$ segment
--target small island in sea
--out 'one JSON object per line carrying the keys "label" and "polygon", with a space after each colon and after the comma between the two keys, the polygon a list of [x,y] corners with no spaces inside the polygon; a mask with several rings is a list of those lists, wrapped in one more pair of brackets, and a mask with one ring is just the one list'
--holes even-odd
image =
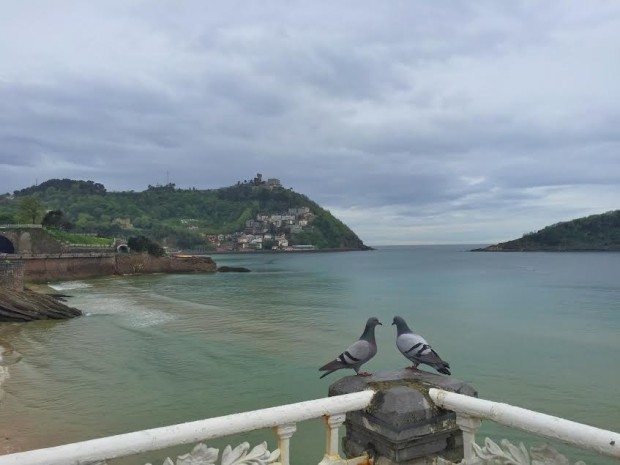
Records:
{"label": "small island in sea", "polygon": [[481,248],[473,249],[475,251],[496,252],[507,251],[620,251],[620,210],[615,210],[606,213],[588,216],[548,226],[536,232],[525,234],[521,238]]}

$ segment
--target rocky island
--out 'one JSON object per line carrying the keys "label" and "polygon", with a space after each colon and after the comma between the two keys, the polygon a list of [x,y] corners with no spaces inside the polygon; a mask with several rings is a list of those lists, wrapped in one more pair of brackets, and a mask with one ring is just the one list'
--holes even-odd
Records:
{"label": "rocky island", "polygon": [[615,210],[606,213],[584,217],[548,226],[536,232],[525,234],[521,238],[481,248],[474,249],[473,251],[496,252],[525,251],[620,251],[620,210]]}

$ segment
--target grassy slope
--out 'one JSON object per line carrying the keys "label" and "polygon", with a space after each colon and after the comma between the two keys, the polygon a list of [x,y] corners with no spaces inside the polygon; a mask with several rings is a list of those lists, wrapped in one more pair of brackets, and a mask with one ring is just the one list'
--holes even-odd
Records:
{"label": "grassy slope", "polygon": [[581,218],[548,226],[534,233],[525,234],[522,238],[498,244],[482,249],[476,250],[491,251],[544,251],[597,250],[620,251],[620,210],[616,210],[605,213]]}
{"label": "grassy slope", "polygon": [[57,230],[52,228],[46,228],[46,230],[50,235],[64,243],[75,245],[94,246],[111,246],[114,240],[111,238],[100,237]]}

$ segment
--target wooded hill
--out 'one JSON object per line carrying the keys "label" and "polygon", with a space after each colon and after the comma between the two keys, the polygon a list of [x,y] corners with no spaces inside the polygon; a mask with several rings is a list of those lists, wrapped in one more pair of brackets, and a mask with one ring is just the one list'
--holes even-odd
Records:
{"label": "wooded hill", "polygon": [[[0,223],[14,223],[19,221],[19,201],[25,197],[35,197],[42,203],[45,210],[61,210],[74,225],[73,230],[77,232],[92,232],[107,236],[123,237],[141,234],[184,248],[205,246],[204,234],[225,234],[243,230],[246,220],[255,218],[257,213],[276,214],[297,207],[308,207],[314,215],[314,219],[304,231],[290,236],[290,244],[311,244],[321,249],[332,248],[365,249],[364,244],[354,232],[330,213],[304,195],[282,187],[269,187],[245,182],[225,188],[205,190],[176,188],[174,184],[162,186],[151,186],[145,191],[108,192],[103,185],[89,181],[62,179],[52,179],[41,184],[17,191],[12,195],[0,196]],[[123,219],[128,219],[132,226],[123,223]]]}
{"label": "wooded hill", "polygon": [[610,251],[620,251],[620,209],[606,213],[584,217],[565,222],[561,222],[544,228],[536,232],[526,234],[521,238],[479,249],[474,251]]}

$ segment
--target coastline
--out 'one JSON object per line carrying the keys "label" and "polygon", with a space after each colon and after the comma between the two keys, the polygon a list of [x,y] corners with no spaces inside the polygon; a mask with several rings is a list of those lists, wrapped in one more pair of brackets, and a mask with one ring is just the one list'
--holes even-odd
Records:
{"label": "coastline", "polygon": [[471,252],[501,252],[508,253],[531,252],[565,253],[570,252],[582,253],[591,252],[604,253],[609,252],[616,253],[620,252],[620,249],[615,248],[611,249],[594,248],[590,249],[586,248],[575,249],[569,248],[523,248],[519,249],[515,248],[511,249],[501,248],[494,246],[487,247],[468,250]]}
{"label": "coastline", "polygon": [[324,249],[302,250],[248,250],[226,251],[210,251],[203,255],[218,255],[241,254],[296,254],[319,253],[349,252],[358,252],[373,251],[377,249],[369,246],[366,248],[330,248]]}

